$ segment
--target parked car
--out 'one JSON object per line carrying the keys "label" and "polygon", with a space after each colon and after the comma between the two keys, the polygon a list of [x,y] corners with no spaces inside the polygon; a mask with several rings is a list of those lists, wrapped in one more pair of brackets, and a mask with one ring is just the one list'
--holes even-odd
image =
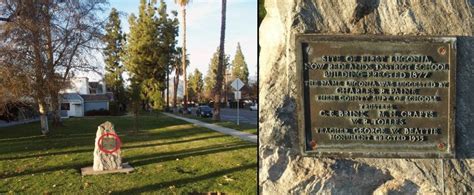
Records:
{"label": "parked car", "polygon": [[255,105],[250,106],[250,110],[253,111],[257,111],[258,109],[258,103],[253,104]]}
{"label": "parked car", "polygon": [[[188,107],[186,110],[188,110],[184,113],[187,114],[191,114],[192,113],[191,108]],[[179,113],[182,114],[183,114],[184,108],[182,107],[181,106],[178,110]]]}
{"label": "parked car", "polygon": [[211,117],[213,116],[212,109],[208,106],[199,106],[196,111],[197,116],[204,117]]}

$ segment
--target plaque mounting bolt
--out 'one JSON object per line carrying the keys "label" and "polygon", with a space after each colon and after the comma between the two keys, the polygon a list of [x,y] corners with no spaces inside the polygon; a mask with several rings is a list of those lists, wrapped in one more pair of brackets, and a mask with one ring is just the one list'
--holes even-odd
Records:
{"label": "plaque mounting bolt", "polygon": [[445,149],[445,144],[444,143],[440,143],[437,145],[438,149],[443,150]]}
{"label": "plaque mounting bolt", "polygon": [[317,145],[315,140],[312,140],[310,143],[311,146],[313,150],[316,149]]}
{"label": "plaque mounting bolt", "polygon": [[446,53],[446,48],[444,47],[439,47],[438,49],[438,53],[442,55],[445,55]]}

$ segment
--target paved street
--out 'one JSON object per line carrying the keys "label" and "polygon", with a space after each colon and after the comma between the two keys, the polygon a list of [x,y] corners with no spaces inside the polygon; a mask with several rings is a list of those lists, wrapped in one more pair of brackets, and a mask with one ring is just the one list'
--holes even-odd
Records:
{"label": "paved street", "polygon": [[[240,114],[239,120],[243,123],[247,123],[256,125],[258,124],[258,120],[257,115],[258,111],[251,111],[247,108],[245,109],[241,109],[239,110]],[[236,109],[225,108],[221,109],[221,119],[227,121],[237,122],[237,109]],[[192,111],[193,115],[197,114],[196,113],[196,108],[193,108]]]}
{"label": "paved street", "polygon": [[[258,120],[257,115],[258,111],[251,111],[248,109],[239,109],[239,118],[240,122],[245,123],[253,124],[256,125],[258,124]],[[237,109],[233,109],[225,108],[223,109],[221,109],[221,119],[223,120],[237,122]]]}

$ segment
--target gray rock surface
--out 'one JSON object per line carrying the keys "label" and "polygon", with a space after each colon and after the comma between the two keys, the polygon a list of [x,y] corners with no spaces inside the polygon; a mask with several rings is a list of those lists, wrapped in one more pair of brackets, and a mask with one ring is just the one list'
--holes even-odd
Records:
{"label": "gray rock surface", "polygon": [[122,167],[121,150],[119,149],[116,151],[112,153],[106,153],[100,150],[99,147],[98,143],[101,136],[106,133],[111,133],[116,134],[114,127],[112,123],[108,121],[105,122],[98,126],[98,129],[96,134],[95,143],[94,155],[93,168],[94,171],[98,171],[111,170],[121,169]]}
{"label": "gray rock surface", "polygon": [[[265,0],[267,15],[259,28],[261,49],[259,67],[260,109],[259,114],[260,164],[259,185],[261,194],[298,194],[302,193],[363,194],[472,194],[474,189],[474,100],[473,96],[474,78],[474,8],[469,0],[422,0],[418,1],[398,0],[297,0],[291,1]],[[299,155],[297,122],[295,113],[296,101],[295,35],[299,33],[348,34],[416,35],[448,35],[459,36],[458,41],[456,108],[456,159],[374,159],[368,158],[346,159],[303,157]]]}

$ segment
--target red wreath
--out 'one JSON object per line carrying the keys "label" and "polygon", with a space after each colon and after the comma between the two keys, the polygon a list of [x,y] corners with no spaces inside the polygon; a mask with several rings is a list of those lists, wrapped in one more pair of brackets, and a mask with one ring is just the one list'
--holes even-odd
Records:
{"label": "red wreath", "polygon": [[[121,140],[120,139],[116,134],[112,133],[105,133],[99,138],[98,142],[99,150],[105,153],[110,154],[115,152],[120,149],[121,144]],[[102,141],[105,136],[113,136],[117,143],[114,149],[112,150],[105,150],[107,149],[103,148]]]}

